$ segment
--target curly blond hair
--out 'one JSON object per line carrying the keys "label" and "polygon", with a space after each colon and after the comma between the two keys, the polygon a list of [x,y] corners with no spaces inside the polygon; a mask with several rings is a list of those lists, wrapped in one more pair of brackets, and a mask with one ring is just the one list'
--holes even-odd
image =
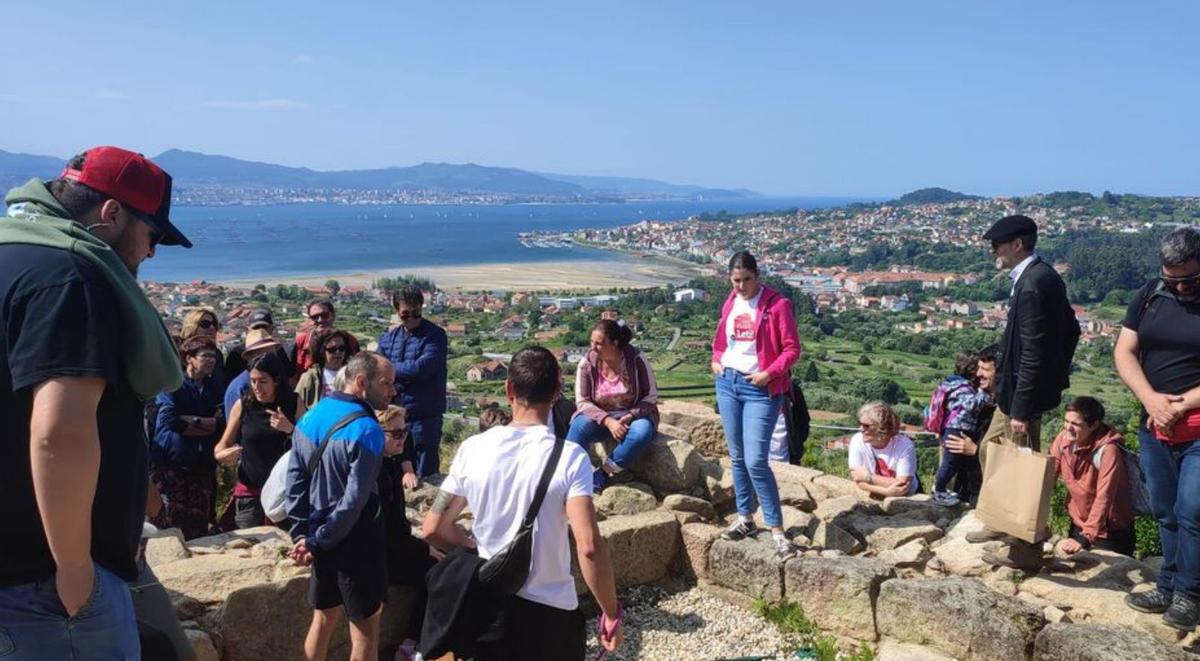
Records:
{"label": "curly blond hair", "polygon": [[398,417],[403,418],[406,416],[406,408],[396,405],[390,405],[385,409],[376,412],[377,419],[381,426],[386,429],[389,422]]}
{"label": "curly blond hair", "polygon": [[887,403],[880,401],[875,401],[867,403],[860,407],[857,414],[859,422],[868,424],[877,428],[889,438],[895,435],[900,430],[900,420],[897,414]]}

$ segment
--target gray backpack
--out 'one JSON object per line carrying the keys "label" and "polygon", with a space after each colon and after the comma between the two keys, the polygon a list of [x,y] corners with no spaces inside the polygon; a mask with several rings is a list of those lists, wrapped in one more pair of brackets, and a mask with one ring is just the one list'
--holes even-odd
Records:
{"label": "gray backpack", "polygon": [[1092,454],[1092,462],[1096,470],[1100,469],[1103,449],[1110,446],[1120,452],[1129,480],[1130,491],[1129,495],[1134,515],[1152,515],[1148,491],[1145,476],[1140,465],[1139,455],[1131,451],[1121,443],[1110,443],[1101,446]]}

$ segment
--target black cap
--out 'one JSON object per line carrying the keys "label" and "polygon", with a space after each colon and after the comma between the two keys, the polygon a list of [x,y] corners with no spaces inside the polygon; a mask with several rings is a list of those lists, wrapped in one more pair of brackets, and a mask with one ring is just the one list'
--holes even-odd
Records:
{"label": "black cap", "polygon": [[1037,235],[1037,224],[1030,218],[1023,215],[1009,215],[994,223],[988,231],[984,233],[983,239],[992,241],[1005,242],[1020,236],[1032,234]]}
{"label": "black cap", "polygon": [[264,326],[274,326],[272,314],[268,309],[255,309],[248,318],[248,328],[254,328]]}

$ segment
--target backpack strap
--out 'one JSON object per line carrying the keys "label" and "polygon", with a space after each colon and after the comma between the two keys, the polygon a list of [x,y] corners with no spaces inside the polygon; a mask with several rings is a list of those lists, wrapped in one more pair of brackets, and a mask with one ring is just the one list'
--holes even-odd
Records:
{"label": "backpack strap", "polygon": [[554,446],[548,460],[543,469],[534,498],[522,524],[522,528],[531,528],[539,512],[552,477],[560,458],[566,441],[561,438],[555,438]]}
{"label": "backpack strap", "polygon": [[307,466],[308,474],[311,476],[317,469],[333,434],[349,425],[356,420],[362,418],[371,417],[366,411],[360,408],[356,408],[356,410],[340,418],[323,436],[321,442],[317,447],[310,459]]}

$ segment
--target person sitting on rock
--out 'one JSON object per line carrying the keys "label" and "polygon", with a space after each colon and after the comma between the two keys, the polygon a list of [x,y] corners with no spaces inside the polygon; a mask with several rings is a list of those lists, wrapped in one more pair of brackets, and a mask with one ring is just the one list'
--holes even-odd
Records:
{"label": "person sitting on rock", "polygon": [[848,460],[851,477],[860,489],[878,497],[893,497],[914,495],[919,489],[919,479],[916,474],[917,464],[915,445],[909,437],[899,433],[900,421],[894,410],[884,402],[872,402],[864,405],[858,410],[859,430],[851,439],[848,452]]}
{"label": "person sitting on rock", "polygon": [[627,468],[644,453],[654,438],[659,418],[655,376],[645,356],[630,344],[634,332],[623,322],[603,319],[595,324],[591,332],[591,349],[578,366],[575,385],[577,410],[571,421],[567,439],[587,448],[596,441],[615,440],[617,445],[593,475],[594,492],[600,493],[610,476]]}
{"label": "person sitting on rock", "polygon": [[1056,473],[1062,478],[1067,490],[1066,505],[1071,521],[1069,537],[1061,542],[1058,549],[1067,556],[1093,547],[1132,556],[1135,548],[1135,536],[1129,478],[1125,465],[1122,434],[1104,423],[1105,410],[1097,398],[1079,397],[1067,405],[1063,429],[1054,440],[1050,453],[1056,460]]}

